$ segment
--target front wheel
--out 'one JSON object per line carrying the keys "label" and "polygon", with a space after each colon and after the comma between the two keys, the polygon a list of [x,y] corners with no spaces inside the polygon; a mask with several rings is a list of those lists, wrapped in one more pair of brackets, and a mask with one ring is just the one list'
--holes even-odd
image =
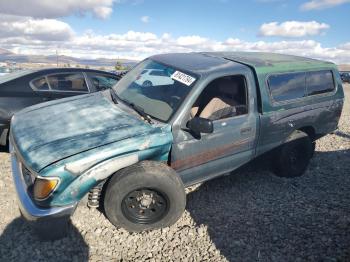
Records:
{"label": "front wheel", "polygon": [[106,215],[112,224],[118,227],[122,227],[131,232],[138,232],[170,226],[176,222],[184,212],[186,201],[186,194],[181,180],[174,170],[163,164],[155,162],[145,161],[117,172],[111,179],[107,186],[104,201],[104,207]]}

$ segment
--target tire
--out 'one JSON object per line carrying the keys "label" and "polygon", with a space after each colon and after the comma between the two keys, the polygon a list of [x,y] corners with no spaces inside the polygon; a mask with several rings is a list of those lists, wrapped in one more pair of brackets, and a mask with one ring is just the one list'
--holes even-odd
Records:
{"label": "tire", "polygon": [[299,177],[304,173],[308,166],[310,160],[313,154],[314,149],[314,145],[309,136],[305,133],[301,131],[295,131],[280,148],[275,156],[274,171],[275,174],[281,177]]}
{"label": "tire", "polygon": [[152,87],[153,85],[153,83],[151,81],[147,80],[143,82],[142,86],[145,87]]}
{"label": "tire", "polygon": [[312,143],[312,150],[311,159],[313,157],[316,149],[316,143],[314,140]]}
{"label": "tire", "polygon": [[175,223],[184,212],[186,204],[186,196],[183,183],[175,171],[166,165],[158,162],[145,161],[119,171],[113,175],[107,185],[104,198],[104,207],[105,213],[110,222],[117,227],[121,227],[132,232],[138,232],[166,227]]}

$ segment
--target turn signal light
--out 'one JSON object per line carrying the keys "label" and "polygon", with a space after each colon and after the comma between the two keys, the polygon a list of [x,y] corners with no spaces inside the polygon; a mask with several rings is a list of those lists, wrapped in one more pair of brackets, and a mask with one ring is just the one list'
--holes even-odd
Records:
{"label": "turn signal light", "polygon": [[46,178],[41,177],[37,177],[35,180],[34,187],[34,198],[37,200],[44,200],[49,197],[49,196],[54,190],[57,186],[59,182],[59,179],[50,177]]}

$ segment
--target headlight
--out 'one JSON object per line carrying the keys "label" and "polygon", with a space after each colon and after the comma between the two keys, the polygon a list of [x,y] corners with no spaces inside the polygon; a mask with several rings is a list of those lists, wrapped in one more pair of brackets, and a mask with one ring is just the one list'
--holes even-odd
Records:
{"label": "headlight", "polygon": [[34,184],[34,190],[33,188],[34,198],[37,200],[44,200],[50,196],[50,195],[54,190],[57,186],[59,182],[59,178],[51,177],[36,177]]}

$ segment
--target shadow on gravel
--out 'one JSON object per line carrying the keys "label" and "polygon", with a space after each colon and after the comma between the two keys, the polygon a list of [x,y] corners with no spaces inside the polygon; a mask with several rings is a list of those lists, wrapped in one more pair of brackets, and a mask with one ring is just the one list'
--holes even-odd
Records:
{"label": "shadow on gravel", "polygon": [[68,236],[62,239],[54,241],[48,241],[44,242],[39,240],[32,228],[28,223],[21,218],[15,218],[5,229],[0,238],[0,261],[17,261],[15,262],[23,261],[88,261],[89,257],[89,248],[76,228],[71,223]]}
{"label": "shadow on gravel", "polygon": [[301,177],[292,179],[276,177],[271,173],[260,163],[255,163],[232,174],[206,183],[188,195],[188,202],[187,209],[196,223],[206,225],[211,239],[215,244],[217,249],[230,261],[350,261],[350,150],[330,152],[316,152],[305,175]]}
{"label": "shadow on gravel", "polygon": [[9,153],[9,148],[6,146],[1,146],[0,144],[0,153]]}

